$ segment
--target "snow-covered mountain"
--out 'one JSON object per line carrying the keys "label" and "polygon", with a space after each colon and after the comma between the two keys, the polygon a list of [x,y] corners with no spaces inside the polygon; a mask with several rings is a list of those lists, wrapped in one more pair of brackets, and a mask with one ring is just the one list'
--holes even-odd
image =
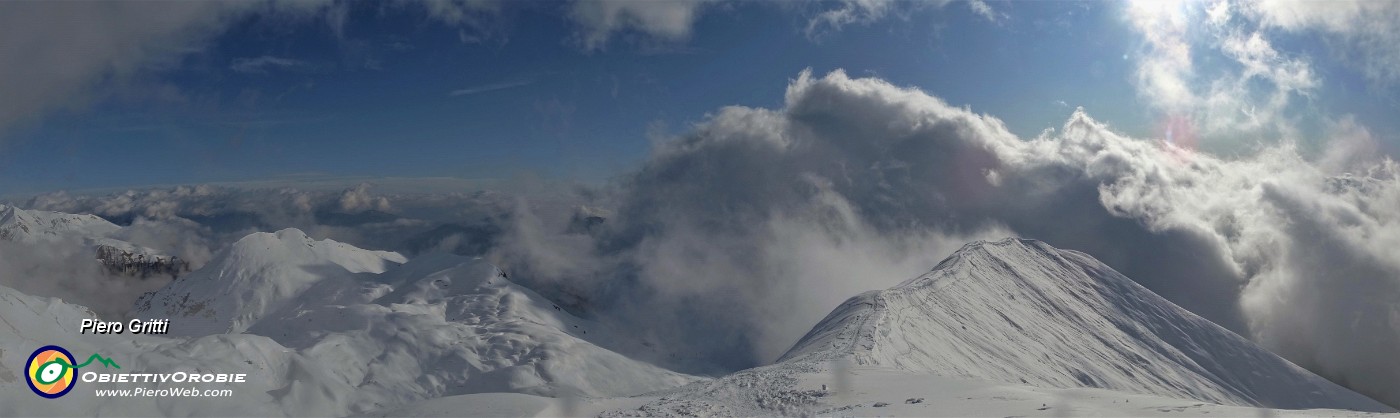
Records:
{"label": "snow-covered mountain", "polygon": [[534,292],[510,282],[496,267],[482,260],[444,254],[433,254],[420,257],[381,275],[370,277],[353,287],[317,286],[294,304],[250,327],[249,333],[269,336],[285,345],[340,365],[336,373],[369,394],[358,402],[365,407],[399,405],[419,399],[472,393],[505,392],[552,396],[610,396],[627,395],[686,384],[696,379],[636,361],[590,342],[627,337],[602,324],[575,317]]}
{"label": "snow-covered mountain", "polygon": [[432,416],[464,406],[541,415],[658,416],[1171,416],[1367,416],[1392,409],[1318,377],[1161,298],[1085,254],[1057,249],[1038,241],[1009,239],[968,244],[928,273],[887,290],[868,292],[848,300],[825,318],[776,363],[652,394],[649,398],[599,399],[571,403],[518,397],[495,399],[479,395],[443,398],[376,414],[382,416]]}
{"label": "snow-covered mountain", "polygon": [[[340,416],[411,405],[431,398],[493,392],[507,392],[546,396],[617,397],[673,387],[699,380],[622,356],[591,343],[590,338],[626,338],[602,324],[574,317],[531,291],[509,282],[498,269],[483,260],[447,255],[427,255],[401,265],[398,254],[365,250],[328,240],[313,240],[294,228],[273,233],[254,233],[217,255],[214,261],[142,300],[141,318],[170,318],[171,330],[180,329],[185,336],[85,335],[75,332],[79,320],[94,316],[84,308],[55,299],[29,296],[0,285],[0,388],[0,416],[83,415],[134,416],[183,415],[254,416]],[[17,366],[35,347],[60,344],[81,357],[98,352],[117,361],[126,373],[155,373],[191,370],[249,374],[247,384],[199,384],[199,389],[230,388],[235,395],[225,398],[174,399],[154,397],[104,398],[94,396],[94,388],[185,388],[190,384],[156,383],[117,385],[87,383],[57,403],[30,394]],[[219,328],[232,333],[211,333]]]}
{"label": "snow-covered mountain", "polygon": [[[1390,409],[1310,373],[1157,296],[1083,253],[1055,249],[1041,242],[1014,239],[969,244],[928,273],[893,288],[858,295],[835,309],[776,363],[710,380],[672,372],[604,349],[632,338],[626,331],[576,316],[531,290],[512,283],[499,269],[482,259],[435,253],[408,260],[396,253],[367,250],[289,230],[245,236],[200,268],[139,299],[136,311],[140,318],[170,318],[171,336],[77,334],[76,325],[92,311],[57,299],[31,296],[0,286],[0,416],[63,415],[149,416],[154,415],[289,416],[322,415],[662,415],[1168,415],[1180,412],[1230,415],[1289,412],[1251,408],[1334,408],[1319,413],[1353,415]],[[90,388],[185,387],[174,382],[113,386],[89,382],[57,404],[28,393],[19,365],[35,347],[60,344],[81,357],[97,352],[117,361],[128,374],[194,370],[249,374],[248,384],[199,384],[200,389],[229,388],[232,397],[191,399],[97,397]],[[32,237],[56,237],[35,226],[79,225],[79,221],[32,221],[33,216],[12,210]],[[71,228],[77,235],[104,229],[99,222]],[[150,250],[115,242],[113,248],[137,252]]]}
{"label": "snow-covered mountain", "polygon": [[325,280],[346,280],[355,273],[383,273],[390,265],[407,262],[405,258],[397,253],[365,250],[331,240],[315,241],[297,229],[286,229],[275,233],[255,233],[240,239],[200,269],[176,280],[155,292],[144,295],[136,303],[135,314],[140,317],[172,318],[170,334],[190,336],[243,332],[265,315],[279,309],[319,282]]}
{"label": "snow-covered mountain", "polygon": [[1049,388],[1099,388],[1224,404],[1294,409],[1333,408],[1382,411],[1390,409],[1315,375],[1221,327],[1180,308],[1083,253],[1057,249],[1040,241],[1009,239],[996,242],[978,242],[967,245],[926,274],[889,289],[864,293],[842,304],[801,339],[780,362],[823,361],[847,357],[859,365]]}
{"label": "snow-covered mountain", "polygon": [[312,353],[334,365],[333,374],[357,390],[351,409],[378,408],[431,397],[484,392],[512,392],[552,396],[563,395],[616,396],[680,385],[695,380],[603,349],[589,340],[627,338],[604,325],[576,317],[536,293],[510,282],[499,269],[484,260],[439,253],[424,255],[406,263],[397,253],[364,250],[330,240],[313,240],[295,228],[272,233],[255,233],[240,240],[204,267],[137,301],[137,316],[171,318],[171,334],[191,336],[244,332],[268,337],[291,349]]}
{"label": "snow-covered mountain", "polygon": [[155,275],[174,276],[188,272],[190,267],[186,261],[158,250],[138,245],[111,237],[123,228],[95,215],[19,209],[13,206],[0,205],[0,240],[25,244],[44,243],[63,245],[81,246],[81,251],[91,253],[109,273],[144,278]]}
{"label": "snow-covered mountain", "polygon": [[0,205],[0,239],[19,242],[30,242],[57,239],[64,236],[85,237],[102,237],[118,231],[121,227],[89,213],[84,215],[34,210],[25,210],[7,205]]}

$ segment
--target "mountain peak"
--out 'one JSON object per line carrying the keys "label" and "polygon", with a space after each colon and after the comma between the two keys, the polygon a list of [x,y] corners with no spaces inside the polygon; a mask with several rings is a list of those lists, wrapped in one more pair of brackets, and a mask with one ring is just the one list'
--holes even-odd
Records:
{"label": "mountain peak", "polygon": [[296,228],[286,228],[273,233],[277,238],[285,240],[289,239],[296,240],[307,240],[311,239],[302,231]]}
{"label": "mountain peak", "polygon": [[89,214],[73,214],[36,210],[25,210],[9,205],[0,205],[0,239],[16,241],[32,241],[38,239],[52,239],[69,235],[84,237],[102,237],[117,231],[120,227],[97,216]]}
{"label": "mountain peak", "polygon": [[203,268],[193,272],[138,300],[136,308],[138,315],[178,317],[179,321],[172,321],[171,334],[198,335],[229,332],[242,332],[265,315],[274,311],[315,284],[324,280],[344,279],[355,273],[382,273],[390,267],[407,261],[402,255],[392,252],[366,250],[331,240],[314,240],[298,229],[288,228],[273,233],[259,232],[244,237],[219,254]]}
{"label": "mountain peak", "polygon": [[1009,239],[968,244],[927,273],[886,290],[869,292],[848,300],[817,325],[784,356],[782,361],[825,360],[848,357],[860,364],[1050,388],[1090,387],[1199,400],[1222,404],[1290,408],[1337,408],[1381,411],[1388,408],[1304,370],[1217,325],[1184,310],[1083,253],[1058,249],[1037,240]]}

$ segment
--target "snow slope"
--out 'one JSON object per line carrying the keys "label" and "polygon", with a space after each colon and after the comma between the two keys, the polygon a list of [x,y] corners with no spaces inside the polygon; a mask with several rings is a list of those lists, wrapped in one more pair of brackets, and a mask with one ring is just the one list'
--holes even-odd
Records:
{"label": "snow slope", "polygon": [[[800,372],[784,365],[755,369],[677,390],[626,398],[547,398],[528,395],[492,393],[444,397],[365,414],[374,417],[550,417],[575,416],[626,417],[649,416],[858,416],[913,417],[1347,417],[1375,417],[1383,415],[1369,412],[1325,409],[1285,410],[1223,405],[1151,395],[1131,394],[1101,389],[1050,389],[908,372],[879,367],[855,367],[834,371],[827,367]],[[847,387],[839,391],[835,386],[840,381]]]}
{"label": "snow slope", "polygon": [[817,325],[777,363],[634,398],[585,400],[565,409],[561,403],[525,402],[518,398],[495,401],[485,395],[470,399],[440,398],[408,408],[378,411],[377,416],[419,416],[465,406],[464,401],[485,408],[514,408],[523,413],[550,417],[568,409],[607,417],[654,416],[1366,416],[1394,410],[1324,380],[1269,353],[1238,336],[1167,302],[1083,253],[1055,249],[1038,241],[1010,239],[969,244],[928,273],[887,290],[866,293],[848,300]]}
{"label": "snow slope", "polygon": [[845,302],[801,339],[780,361],[824,361],[848,356],[859,365],[1050,388],[1099,388],[1232,405],[1283,408],[1337,408],[1388,412],[1387,407],[1323,379],[1194,314],[1176,306],[1085,254],[1056,249],[1040,241],[1008,239],[996,242],[978,242],[967,245],[926,274],[887,290],[864,293]]}
{"label": "snow slope", "polygon": [[[601,348],[584,338],[618,338],[608,327],[570,315],[533,292],[507,281],[497,268],[479,259],[431,254],[397,266],[394,254],[363,250],[331,241],[313,241],[295,229],[250,235],[224,251],[202,269],[168,285],[142,303],[168,300],[187,303],[154,304],[141,317],[163,317],[159,308],[176,307],[175,314],[191,311],[199,301],[219,315],[172,316],[171,327],[194,321],[248,331],[241,333],[203,335],[203,330],[189,326],[186,337],[77,334],[79,321],[94,316],[87,309],[55,299],[30,296],[0,286],[0,416],[150,416],[173,415],[224,416],[340,416],[414,405],[426,399],[491,392],[510,392],[548,396],[622,396],[682,385],[699,379],[638,362]],[[80,358],[97,352],[113,359],[129,374],[184,371],[249,373],[248,384],[187,384],[166,383],[116,384],[84,383],[57,403],[31,394],[18,367],[35,348],[50,344],[61,345]],[[94,389],[127,389],[135,387],[164,388],[232,389],[233,396],[225,398],[96,398]]]}
{"label": "snow slope", "polygon": [[621,396],[686,384],[697,379],[631,359],[593,344],[589,338],[620,338],[603,325],[575,317],[539,295],[507,280],[496,267],[482,260],[437,253],[418,258],[383,275],[373,277],[350,290],[318,286],[293,305],[251,327],[248,332],[271,337],[287,346],[337,365],[336,376],[360,389],[351,409],[365,411],[435,397],[488,392],[505,392],[552,396]]}
{"label": "snow slope", "polygon": [[[31,296],[0,285],[0,416],[176,416],[205,415],[238,416],[333,415],[338,409],[324,394],[348,388],[325,388],[322,383],[331,379],[305,379],[288,372],[297,368],[317,370],[316,361],[286,349],[268,338],[249,335],[221,335],[190,339],[174,339],[144,336],[79,334],[77,330],[81,319],[96,317],[89,309],[57,299]],[[249,374],[249,383],[241,385],[212,383],[199,385],[167,383],[121,385],[78,382],[72,392],[57,400],[44,399],[32,394],[25,381],[23,365],[34,350],[47,345],[60,345],[81,361],[95,353],[113,359],[122,369],[111,369],[95,364],[82,368],[80,372],[112,372],[151,373],[185,371],[212,371]],[[233,389],[233,397],[172,400],[167,398],[98,398],[93,389],[121,389],[145,387],[154,389],[192,386],[207,389]],[[293,387],[297,389],[279,398],[270,395],[269,391]]]}
{"label": "snow slope", "polygon": [[25,210],[6,205],[0,205],[0,240],[26,244],[46,243],[80,250],[93,255],[112,273],[144,277],[156,274],[177,275],[188,270],[187,263],[162,251],[111,238],[123,228],[94,215],[84,215],[34,210]]}
{"label": "snow slope", "polygon": [[315,241],[297,229],[286,229],[273,233],[255,233],[240,239],[200,269],[176,280],[155,292],[143,295],[136,305],[136,316],[171,318],[170,334],[192,336],[242,332],[265,315],[278,309],[318,282],[324,280],[343,280],[356,273],[382,273],[393,264],[406,262],[400,254],[389,252],[364,250],[331,240]]}
{"label": "snow slope", "polygon": [[[205,335],[209,329],[185,328],[187,336],[79,335],[76,326],[92,312],[57,299],[29,296],[0,285],[0,416],[633,416],[761,416],[784,415],[909,416],[1238,416],[1242,415],[1363,416],[1386,407],[1323,380],[1154,295],[1085,255],[1022,239],[970,244],[927,274],[890,289],[857,296],[833,311],[777,363],[709,380],[682,375],[624,357],[593,342],[628,338],[626,333],[571,314],[536,293],[510,282],[497,268],[480,259],[432,253],[401,264],[396,254],[368,251],[286,230],[251,235],[217,255],[214,262],[144,299],[143,318],[172,314],[172,328],[189,321],[240,332]],[[96,352],[117,361],[126,373],[211,372],[248,373],[248,383],[160,383],[120,384],[82,383],[58,403],[30,394],[19,366],[35,348],[58,343],[80,358]],[[214,398],[97,398],[93,390],[132,388],[231,389],[234,396]],[[1295,410],[1259,409],[1258,405],[1287,408],[1346,408]]]}
{"label": "snow slope", "polygon": [[0,205],[0,239],[19,242],[33,242],[37,240],[51,240],[67,235],[79,237],[102,237],[118,231],[120,227],[94,215],[81,215],[56,212],[20,209],[7,205]]}

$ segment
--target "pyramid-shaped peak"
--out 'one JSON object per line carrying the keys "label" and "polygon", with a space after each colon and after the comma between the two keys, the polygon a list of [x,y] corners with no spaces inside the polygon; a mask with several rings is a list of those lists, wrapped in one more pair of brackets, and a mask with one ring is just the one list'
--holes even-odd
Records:
{"label": "pyramid-shaped peak", "polygon": [[1049,254],[1056,250],[1054,247],[1039,240],[1014,237],[1008,237],[998,240],[979,240],[970,242],[966,244],[954,254],[961,253],[974,253],[997,254],[1000,250],[1017,249],[1024,249],[1042,252]]}
{"label": "pyramid-shaped peak", "polygon": [[[1015,237],[1008,237],[998,240],[979,240],[968,243],[945,259],[929,272],[905,281],[894,288],[901,288],[922,286],[943,277],[956,276],[956,272],[974,268],[1000,270],[1010,273],[1022,266],[1041,264],[1065,266],[1076,269],[1066,257],[1091,260],[1096,263],[1091,257],[1075,251],[1058,249],[1042,241]],[[1012,278],[1023,277],[1018,274],[992,275],[998,278]],[[968,262],[981,267],[966,266]],[[1073,279],[1077,275],[1064,275]]]}
{"label": "pyramid-shaped peak", "polygon": [[1287,408],[1334,408],[1387,412],[1389,408],[1323,379],[1259,347],[1248,340],[1175,305],[1086,254],[1055,248],[1040,241],[1013,238],[969,243],[927,273],[895,287],[856,296],[834,310],[785,354],[782,361],[826,361],[845,357],[863,365],[1050,388],[1098,388],[1235,405]]}

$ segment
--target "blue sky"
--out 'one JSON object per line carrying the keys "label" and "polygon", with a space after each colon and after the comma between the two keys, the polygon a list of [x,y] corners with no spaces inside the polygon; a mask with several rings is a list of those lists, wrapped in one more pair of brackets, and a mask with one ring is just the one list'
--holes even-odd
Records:
{"label": "blue sky", "polygon": [[[1370,154],[1395,155],[1400,129],[1395,75],[1379,70],[1400,53],[1368,50],[1387,34],[1348,33],[1327,15],[1311,20],[1246,2],[1211,1],[1149,4],[1110,2],[772,2],[581,0],[568,2],[513,2],[429,3],[241,2],[229,9],[172,12],[162,3],[7,5],[10,30],[39,39],[60,59],[20,48],[21,35],[0,46],[0,88],[27,102],[0,117],[0,194],[272,178],[297,175],[499,178],[526,173],[592,182],[605,180],[641,163],[654,139],[683,132],[723,105],[781,108],[786,84],[806,67],[821,75],[836,69],[922,89],[949,102],[998,117],[1024,139],[1061,124],[1077,105],[1127,135],[1162,138],[1168,126],[1188,126],[1201,150],[1225,154],[1249,152],[1255,144],[1292,140],[1321,159],[1333,136],[1364,136]],[[110,44],[83,44],[83,36],[62,36],[69,30],[87,30]],[[1175,41],[1190,48],[1184,64],[1173,54]],[[86,13],[104,6],[145,10]],[[1158,88],[1180,80],[1186,91]],[[62,61],[66,50],[84,61]]]}

